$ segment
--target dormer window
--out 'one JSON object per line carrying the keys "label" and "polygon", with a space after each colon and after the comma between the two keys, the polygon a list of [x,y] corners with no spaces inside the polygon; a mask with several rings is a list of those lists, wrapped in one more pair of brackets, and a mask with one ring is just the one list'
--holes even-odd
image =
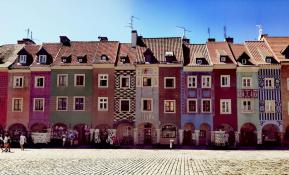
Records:
{"label": "dormer window", "polygon": [[24,64],[26,64],[27,60],[27,55],[20,55],[19,58],[19,63]]}
{"label": "dormer window", "polygon": [[122,62],[124,64],[130,63],[129,62],[128,56],[121,56],[120,58],[120,62]]}
{"label": "dormer window", "polygon": [[71,63],[71,56],[64,56],[61,58],[62,62],[63,63]]}
{"label": "dormer window", "polygon": [[175,57],[173,52],[169,51],[167,51],[166,53],[165,51],[165,56],[167,64],[168,63],[174,63],[172,62],[176,61]]}
{"label": "dormer window", "polygon": [[288,44],[287,48],[282,51],[282,56],[283,54],[285,58],[288,59],[289,59],[289,46]]}
{"label": "dormer window", "polygon": [[197,60],[196,58],[196,64],[201,65],[203,64],[203,59],[202,58],[198,58]]}
{"label": "dormer window", "polygon": [[170,57],[174,56],[174,53],[170,51],[166,51],[168,52],[165,52],[165,57]]}
{"label": "dormer window", "polygon": [[271,63],[272,61],[272,57],[266,57],[265,61],[267,62],[265,63]]}
{"label": "dormer window", "polygon": [[39,63],[44,64],[46,64],[47,58],[47,56],[45,55],[39,55]]}
{"label": "dormer window", "polygon": [[102,55],[101,58],[102,61],[107,61],[108,60],[108,56],[106,55]]}
{"label": "dormer window", "polygon": [[227,58],[227,56],[220,56],[220,61],[222,62],[226,62]]}
{"label": "dormer window", "polygon": [[241,63],[245,65],[246,63],[247,65],[247,60],[245,59],[243,59],[242,58]]}
{"label": "dormer window", "polygon": [[87,61],[86,56],[78,56],[77,59],[78,63],[86,63]]}

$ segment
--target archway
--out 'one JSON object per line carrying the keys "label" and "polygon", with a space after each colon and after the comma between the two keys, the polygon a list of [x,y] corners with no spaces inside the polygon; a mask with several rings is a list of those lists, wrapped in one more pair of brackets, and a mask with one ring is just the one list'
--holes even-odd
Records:
{"label": "archway", "polygon": [[195,127],[193,123],[186,123],[184,126],[184,130],[183,141],[183,145],[191,145],[193,144],[192,135],[194,133]]}
{"label": "archway", "polygon": [[263,141],[262,143],[269,146],[278,145],[280,142],[279,134],[279,130],[278,126],[277,126],[273,124],[269,124],[265,125],[262,129],[262,141]]}
{"label": "archway", "polygon": [[30,128],[31,132],[43,132],[41,133],[47,132],[47,126],[45,124],[41,123],[37,123],[33,124]]}
{"label": "archway", "polygon": [[202,123],[200,126],[199,141],[199,145],[208,145],[211,137],[211,129],[210,125],[206,123]]}
{"label": "archway", "polygon": [[117,131],[116,133],[119,144],[124,145],[132,145],[133,143],[133,125],[129,123],[120,123],[117,127]]}
{"label": "archway", "polygon": [[27,135],[27,131],[26,127],[22,124],[18,123],[11,125],[8,130],[8,132],[10,136],[12,142],[19,142],[19,139],[22,132],[26,137]]}
{"label": "archway", "polygon": [[156,141],[156,130],[154,126],[152,125],[154,124],[148,123],[143,123],[138,126],[138,131],[139,141],[138,143],[147,145],[154,144]]}
{"label": "archway", "polygon": [[222,124],[218,126],[217,129],[217,130],[222,131],[224,131],[229,134],[228,140],[228,144],[231,146],[235,144],[235,133],[233,128],[228,124]]}
{"label": "archway", "polygon": [[254,125],[251,123],[246,123],[241,127],[240,134],[240,144],[243,146],[255,146],[257,143],[257,137],[256,130],[257,132],[255,125]]}

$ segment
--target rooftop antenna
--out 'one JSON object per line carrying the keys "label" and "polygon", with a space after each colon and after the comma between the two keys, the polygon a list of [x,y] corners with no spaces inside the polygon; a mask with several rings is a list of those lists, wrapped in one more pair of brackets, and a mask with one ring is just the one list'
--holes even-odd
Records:
{"label": "rooftop antenna", "polygon": [[140,20],[139,19],[139,18],[135,16],[131,16],[130,19],[130,23],[129,21],[128,26],[125,27],[128,27],[132,30],[134,30],[134,19]]}
{"label": "rooftop antenna", "polygon": [[210,28],[208,28],[208,33],[210,39],[211,37],[211,35]]}
{"label": "rooftop antenna", "polygon": [[27,34],[26,38],[29,38],[30,33],[30,29],[28,27],[25,31],[27,32]]}
{"label": "rooftop antenna", "polygon": [[224,37],[226,40],[227,36],[227,30],[225,25],[224,27]]}
{"label": "rooftop antenna", "polygon": [[30,34],[32,35],[30,35],[30,39],[33,40],[32,34],[32,30]]}
{"label": "rooftop antenna", "polygon": [[263,28],[261,24],[259,24],[255,26],[258,27],[258,32],[259,34],[258,39],[260,40],[263,33]]}
{"label": "rooftop antenna", "polygon": [[186,38],[186,32],[192,32],[185,27],[179,26],[175,26],[178,28],[183,30],[183,38]]}

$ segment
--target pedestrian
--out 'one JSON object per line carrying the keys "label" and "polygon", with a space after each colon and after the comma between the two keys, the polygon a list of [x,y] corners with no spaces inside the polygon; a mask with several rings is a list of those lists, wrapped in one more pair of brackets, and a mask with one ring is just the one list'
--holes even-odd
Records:
{"label": "pedestrian", "polygon": [[12,152],[10,150],[10,146],[11,140],[8,134],[9,133],[6,133],[3,141],[4,143],[4,149],[2,149],[2,152]]}
{"label": "pedestrian", "polygon": [[0,136],[0,147],[3,152],[4,145],[4,141],[1,133]]}
{"label": "pedestrian", "polygon": [[26,142],[26,136],[22,133],[21,133],[19,142],[20,144],[21,150],[24,151],[24,145]]}
{"label": "pedestrian", "polygon": [[63,144],[62,142],[63,147],[65,147],[66,137],[66,135],[64,133],[62,136],[62,140]]}

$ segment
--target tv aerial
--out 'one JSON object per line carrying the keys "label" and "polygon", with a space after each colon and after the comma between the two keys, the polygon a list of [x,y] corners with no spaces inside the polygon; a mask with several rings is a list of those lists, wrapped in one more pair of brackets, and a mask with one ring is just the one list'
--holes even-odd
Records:
{"label": "tv aerial", "polygon": [[183,38],[186,38],[186,33],[188,32],[192,32],[185,27],[181,26],[175,26],[178,28],[183,30]]}

